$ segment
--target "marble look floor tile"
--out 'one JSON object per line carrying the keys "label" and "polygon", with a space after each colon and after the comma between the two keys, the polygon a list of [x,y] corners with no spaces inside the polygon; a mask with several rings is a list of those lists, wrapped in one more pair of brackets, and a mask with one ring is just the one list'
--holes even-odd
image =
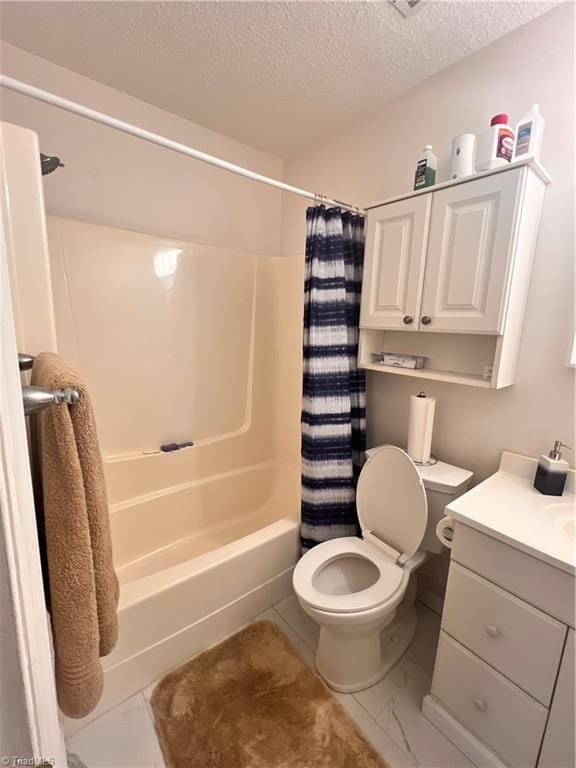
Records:
{"label": "marble look floor tile", "polygon": [[393,740],[384,730],[369,714],[357,700],[356,695],[332,692],[336,699],[354,721],[364,735],[381,756],[394,768],[413,768],[414,764],[405,752],[401,750]]}
{"label": "marble look floor tile", "polygon": [[148,703],[150,702],[152,695],[155,689],[161,680],[163,678],[159,678],[153,682],[142,691],[143,696]]}
{"label": "marble look floor tile", "polygon": [[421,603],[417,601],[415,605],[418,621],[415,636],[408,652],[408,658],[412,660],[426,672],[432,675],[440,631],[441,616],[432,611]]}
{"label": "marble look floor tile", "polygon": [[318,644],[320,629],[316,622],[307,615],[302,609],[295,595],[291,595],[286,598],[274,606],[274,608],[309,647],[312,651],[316,652]]}
{"label": "marble look floor tile", "polygon": [[415,765],[425,768],[473,768],[472,763],[425,718],[421,711],[422,698],[430,691],[431,677],[417,666],[409,676],[406,682],[389,701],[377,719],[377,723],[382,727],[401,749],[409,755]]}
{"label": "marble look floor tile", "polygon": [[353,694],[356,698],[368,712],[372,717],[376,718],[382,711],[391,698],[398,693],[401,687],[405,685],[411,673],[417,669],[417,665],[405,657],[398,662],[388,675],[374,685],[364,690]]}
{"label": "marble look floor tile", "polygon": [[139,693],[107,713],[85,726],[68,741],[67,747],[69,751],[77,754],[87,768],[164,768],[163,758],[156,737],[153,724],[144,697]]}

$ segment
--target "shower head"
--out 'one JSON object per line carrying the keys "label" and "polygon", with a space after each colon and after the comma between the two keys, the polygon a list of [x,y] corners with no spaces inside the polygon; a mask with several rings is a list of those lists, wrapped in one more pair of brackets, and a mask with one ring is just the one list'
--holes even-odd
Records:
{"label": "shower head", "polygon": [[64,165],[61,161],[59,157],[55,156],[49,156],[42,153],[40,155],[41,168],[42,176],[47,175],[51,173],[60,167],[64,167]]}

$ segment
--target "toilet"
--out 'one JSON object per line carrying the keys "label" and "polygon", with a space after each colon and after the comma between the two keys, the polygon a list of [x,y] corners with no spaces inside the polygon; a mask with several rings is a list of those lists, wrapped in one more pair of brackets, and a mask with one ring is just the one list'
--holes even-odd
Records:
{"label": "toilet", "polygon": [[443,548],[435,532],[448,503],[467,489],[472,472],[439,461],[432,465],[416,466],[404,450],[387,445],[366,451],[367,460],[362,469],[357,485],[357,509],[363,537],[343,537],[321,543],[306,553],[296,565],[293,575],[293,588],[302,608],[321,628],[316,660],[317,671],[331,688],[340,692],[354,692],[369,687],[386,675],[410,645],[416,628],[416,613],[414,607],[416,592],[415,570],[432,554],[441,552]]}

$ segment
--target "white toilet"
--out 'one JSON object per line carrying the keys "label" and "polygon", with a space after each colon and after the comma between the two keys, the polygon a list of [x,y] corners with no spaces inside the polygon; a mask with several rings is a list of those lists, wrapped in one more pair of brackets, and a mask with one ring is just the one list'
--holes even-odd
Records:
{"label": "white toilet", "polygon": [[413,605],[416,593],[416,581],[411,575],[433,553],[442,552],[442,546],[435,534],[436,527],[444,515],[445,505],[467,489],[472,472],[438,461],[435,465],[416,466],[404,451],[394,446],[383,446],[366,452],[367,460],[360,474],[357,490],[357,508],[364,539],[349,537],[334,539],[318,545],[304,555],[296,565],[293,576],[293,587],[302,608],[321,628],[316,661],[317,670],[331,688],[341,692],[354,692],[368,687],[383,677],[401,657],[411,642],[416,628],[416,615]]}

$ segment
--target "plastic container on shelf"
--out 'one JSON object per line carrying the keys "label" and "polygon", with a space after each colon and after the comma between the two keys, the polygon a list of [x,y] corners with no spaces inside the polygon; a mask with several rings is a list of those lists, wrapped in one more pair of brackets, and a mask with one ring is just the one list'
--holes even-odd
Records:
{"label": "plastic container on shelf", "polygon": [[514,159],[538,159],[540,154],[544,129],[545,125],[545,121],[540,112],[539,104],[534,104],[522,119],[518,122],[516,130],[516,141],[514,155]]}
{"label": "plastic container on shelf", "polygon": [[383,353],[373,353],[372,356],[374,363],[396,367],[415,369],[420,369],[424,367],[428,357],[424,356],[401,353],[381,352]]}
{"label": "plastic container on shelf", "polygon": [[426,145],[420,158],[417,163],[414,182],[414,190],[416,190],[434,185],[436,181],[437,162],[437,158],[433,151],[431,145]]}
{"label": "plastic container on shelf", "polygon": [[452,140],[451,153],[450,178],[452,180],[468,177],[474,173],[474,155],[476,139],[475,134],[465,133],[457,136]]}
{"label": "plastic container on shelf", "polygon": [[494,116],[491,121],[491,127],[478,135],[476,147],[476,171],[489,170],[507,165],[513,160],[515,141],[515,133],[508,123],[508,115],[503,113]]}

